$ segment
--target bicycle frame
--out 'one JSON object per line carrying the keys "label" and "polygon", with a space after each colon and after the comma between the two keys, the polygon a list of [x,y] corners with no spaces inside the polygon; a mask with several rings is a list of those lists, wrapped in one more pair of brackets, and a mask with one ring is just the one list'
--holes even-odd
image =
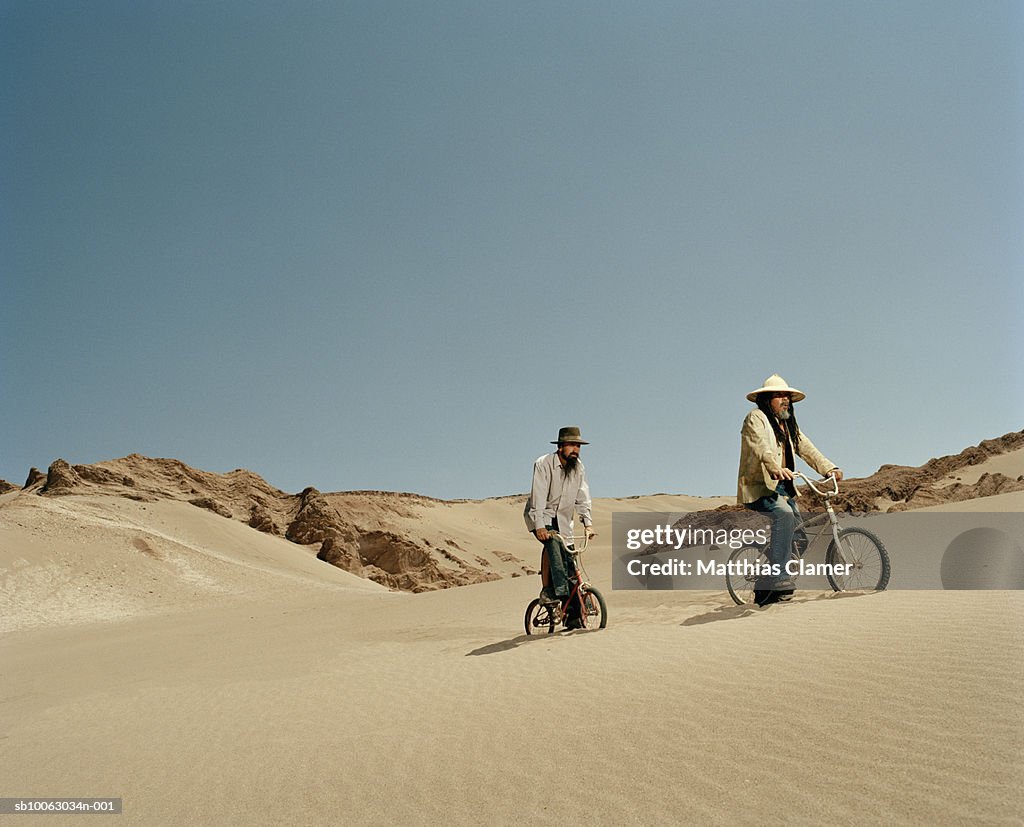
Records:
{"label": "bicycle frame", "polygon": [[[827,517],[829,521],[832,535],[838,553],[842,558],[842,549],[839,539],[839,521],[831,502],[832,498],[838,494],[838,481],[833,474],[818,482],[831,482],[832,486],[831,490],[823,490],[817,487],[814,481],[799,471],[794,471],[794,476],[801,479],[817,494],[824,500]],[[813,518],[808,521],[803,521],[800,527],[816,527],[819,518]],[[840,561],[846,562],[845,558]]]}
{"label": "bicycle frame", "polygon": [[559,604],[550,604],[554,607],[557,607],[557,613],[556,620],[560,622],[562,618],[566,616],[570,606],[574,600],[580,603],[581,612],[585,611],[581,590],[587,585],[578,568],[575,573],[569,578],[573,585],[573,588],[569,595]]}
{"label": "bicycle frame", "polygon": [[[582,587],[590,588],[588,577],[582,564],[582,554],[586,549],[589,543],[589,535],[584,528],[579,548],[576,548],[576,538],[572,536],[567,538],[561,537],[562,541],[572,560],[573,574],[568,578],[574,587],[569,595],[560,605],[560,612],[563,616],[571,602],[577,598],[582,605],[582,598],[578,596]],[[559,536],[557,532],[551,532]]]}

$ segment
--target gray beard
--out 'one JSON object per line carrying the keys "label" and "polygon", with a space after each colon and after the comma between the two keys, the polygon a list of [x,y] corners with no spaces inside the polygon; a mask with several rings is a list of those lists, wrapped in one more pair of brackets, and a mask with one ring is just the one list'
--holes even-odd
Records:
{"label": "gray beard", "polygon": [[789,409],[781,409],[777,415],[777,418],[781,421],[786,421],[790,419],[791,413]]}

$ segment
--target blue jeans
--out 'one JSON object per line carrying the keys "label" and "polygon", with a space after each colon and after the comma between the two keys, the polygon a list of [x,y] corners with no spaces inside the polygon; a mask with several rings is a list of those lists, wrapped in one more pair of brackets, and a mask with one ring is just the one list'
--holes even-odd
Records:
{"label": "blue jeans", "polygon": [[774,494],[764,496],[744,506],[748,509],[767,514],[771,521],[771,540],[768,552],[769,561],[773,567],[778,567],[779,575],[757,579],[755,586],[758,590],[788,590],[793,588],[792,578],[786,571],[786,565],[792,556],[794,534],[802,523],[802,519],[794,498],[789,497],[781,481]]}
{"label": "blue jeans", "polygon": [[[556,596],[564,598],[570,594],[570,590],[568,576],[574,572],[571,558],[560,535],[551,534],[548,540],[544,542],[543,549],[548,561],[551,586]],[[548,532],[557,531],[557,527],[547,526]]]}

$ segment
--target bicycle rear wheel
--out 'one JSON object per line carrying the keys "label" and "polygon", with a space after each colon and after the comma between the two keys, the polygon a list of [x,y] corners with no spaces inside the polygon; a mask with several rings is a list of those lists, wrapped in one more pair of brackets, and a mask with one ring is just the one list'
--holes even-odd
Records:
{"label": "bicycle rear wheel", "polygon": [[870,531],[857,527],[841,529],[838,534],[840,546],[837,550],[834,538],[826,551],[825,562],[831,565],[846,565],[850,567],[847,575],[827,573],[827,578],[834,591],[880,591],[886,589],[890,576],[890,563],[888,554],[881,540]]}
{"label": "bicycle rear wheel", "polygon": [[585,629],[592,630],[605,628],[607,623],[607,613],[606,604],[602,594],[596,588],[588,587],[584,590],[580,590],[584,609],[581,613],[581,620]]}
{"label": "bicycle rear wheel", "polygon": [[726,576],[726,581],[729,593],[735,603],[741,605],[754,603],[754,594],[757,577],[753,572],[769,564],[763,548],[759,546],[750,545],[739,548],[730,555]]}
{"label": "bicycle rear wheel", "polygon": [[556,624],[556,615],[551,605],[542,603],[536,598],[528,605],[525,615],[525,630],[527,635],[536,635],[553,634]]}

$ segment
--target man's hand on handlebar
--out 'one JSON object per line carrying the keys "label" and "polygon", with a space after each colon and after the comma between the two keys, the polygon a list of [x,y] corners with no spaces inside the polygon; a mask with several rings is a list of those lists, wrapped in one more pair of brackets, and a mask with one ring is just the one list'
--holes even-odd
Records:
{"label": "man's hand on handlebar", "polygon": [[[533,532],[538,540],[543,543],[550,539],[551,533],[547,529],[542,527],[537,529]],[[585,527],[586,536],[588,540],[596,536],[596,533],[590,525]]]}
{"label": "man's hand on handlebar", "polygon": [[[769,472],[772,480],[794,480],[796,476],[793,471],[784,467],[781,471],[775,471]],[[837,482],[843,481],[843,473],[840,468],[835,468],[822,478],[825,480],[834,477]]]}

